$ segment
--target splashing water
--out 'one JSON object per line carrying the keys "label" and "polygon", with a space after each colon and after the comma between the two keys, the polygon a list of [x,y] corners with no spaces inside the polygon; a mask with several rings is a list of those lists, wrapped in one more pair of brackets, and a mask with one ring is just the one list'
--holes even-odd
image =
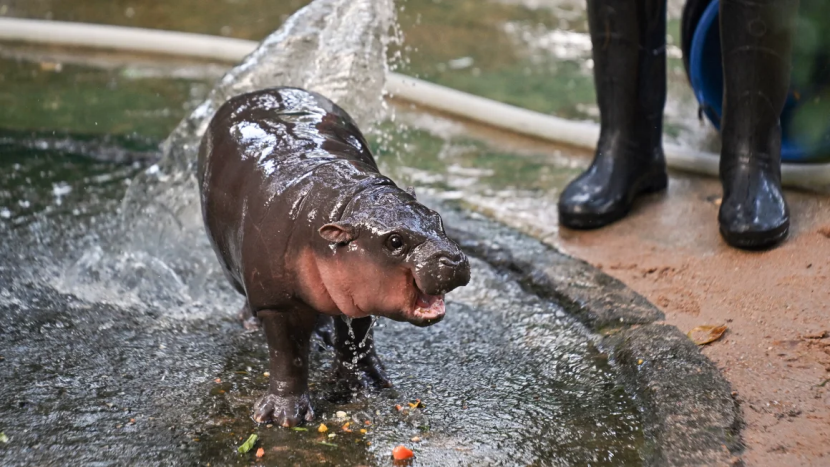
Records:
{"label": "splashing water", "polygon": [[343,315],[339,317],[346,325],[348,330],[348,338],[345,342],[346,345],[352,353],[352,358],[351,362],[340,362],[348,369],[356,369],[359,361],[363,359],[368,355],[367,344],[371,334],[371,329],[374,328],[378,320],[378,316],[371,316],[371,323],[369,326],[368,330],[360,341],[357,341],[353,326],[353,318]]}
{"label": "splashing water", "polygon": [[203,230],[195,168],[201,138],[215,112],[229,97],[273,86],[291,86],[309,89],[328,97],[346,110],[363,128],[367,128],[384,114],[383,90],[387,69],[387,46],[397,38],[393,0],[317,0],[292,15],[282,27],[264,40],[258,48],[220,80],[203,103],[181,122],[162,145],[162,160],[135,178],[128,189],[121,206],[119,225],[106,234],[99,245],[89,250],[64,273],[55,285],[60,289],[91,301],[109,301],[125,304],[204,301],[213,303],[224,301],[207,290],[206,283],[225,283]]}

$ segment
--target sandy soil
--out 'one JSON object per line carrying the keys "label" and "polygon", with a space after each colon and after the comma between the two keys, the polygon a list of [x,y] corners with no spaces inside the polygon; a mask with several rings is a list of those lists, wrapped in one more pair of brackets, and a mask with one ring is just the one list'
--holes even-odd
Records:
{"label": "sandy soil", "polygon": [[792,217],[792,232],[785,244],[771,251],[751,253],[729,248],[719,237],[716,218],[721,185],[715,180],[674,173],[668,193],[643,200],[628,218],[612,226],[591,233],[560,229],[557,244],[571,254],[586,260],[629,285],[665,311],[668,322],[687,332],[699,325],[726,325],[729,329],[722,339],[704,347],[703,352],[715,362],[732,384],[746,423],[743,433],[746,449],[743,459],[747,466],[830,466],[830,290],[830,197],[790,191],[787,195]]}

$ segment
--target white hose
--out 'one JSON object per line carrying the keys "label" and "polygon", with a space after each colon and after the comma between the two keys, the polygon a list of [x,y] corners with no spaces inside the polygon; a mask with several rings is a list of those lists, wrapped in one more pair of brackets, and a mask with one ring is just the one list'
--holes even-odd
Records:
{"label": "white hose", "polygon": [[[233,62],[238,62],[257,47],[258,42],[198,34],[125,27],[52,21],[0,18],[0,40],[124,50],[203,58]],[[594,149],[599,133],[599,126],[593,123],[572,121],[502,103],[395,73],[389,73],[386,90],[395,97],[454,115],[518,133],[556,142],[590,149]],[[668,165],[676,169],[717,176],[719,164],[719,155],[667,143],[664,147]],[[830,184],[830,163],[801,164],[783,163],[782,176],[784,185],[806,187]]]}

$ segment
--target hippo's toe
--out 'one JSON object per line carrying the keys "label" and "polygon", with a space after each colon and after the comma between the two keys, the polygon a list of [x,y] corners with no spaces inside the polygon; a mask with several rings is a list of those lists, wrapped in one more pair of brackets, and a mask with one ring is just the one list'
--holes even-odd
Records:
{"label": "hippo's toe", "polygon": [[308,395],[304,393],[298,396],[285,396],[268,393],[261,398],[254,406],[254,413],[253,417],[256,422],[261,423],[270,422],[288,428],[296,426],[303,421],[311,421],[314,417],[314,413],[309,401]]}

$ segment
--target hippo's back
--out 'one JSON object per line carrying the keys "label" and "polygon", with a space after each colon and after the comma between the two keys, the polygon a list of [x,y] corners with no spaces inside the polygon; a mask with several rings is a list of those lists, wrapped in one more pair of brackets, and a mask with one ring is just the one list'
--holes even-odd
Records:
{"label": "hippo's back", "polygon": [[213,172],[236,166],[245,167],[251,175],[270,181],[290,181],[300,172],[311,170],[316,166],[335,160],[350,160],[368,165],[367,169],[377,172],[377,166],[360,131],[347,113],[335,104],[321,95],[297,88],[280,87],[267,89],[234,97],[221,106],[212,120],[203,139],[199,158],[198,175],[202,190],[216,186],[204,184],[212,182]]}
{"label": "hippo's back", "polygon": [[[242,267],[242,237],[251,224],[258,227],[263,217],[287,217],[288,208],[309,192],[309,183],[324,184],[342,188],[347,181],[331,180],[331,174],[325,181],[309,175],[327,167],[347,165],[349,170],[322,170],[335,175],[341,172],[378,174],[377,166],[360,131],[346,112],[324,97],[300,88],[273,88],[237,96],[227,101],[217,112],[210,123],[201,143],[198,165],[198,172],[203,214],[208,234],[221,261],[236,283],[240,285],[239,271]],[[316,191],[327,188],[314,186]]]}

